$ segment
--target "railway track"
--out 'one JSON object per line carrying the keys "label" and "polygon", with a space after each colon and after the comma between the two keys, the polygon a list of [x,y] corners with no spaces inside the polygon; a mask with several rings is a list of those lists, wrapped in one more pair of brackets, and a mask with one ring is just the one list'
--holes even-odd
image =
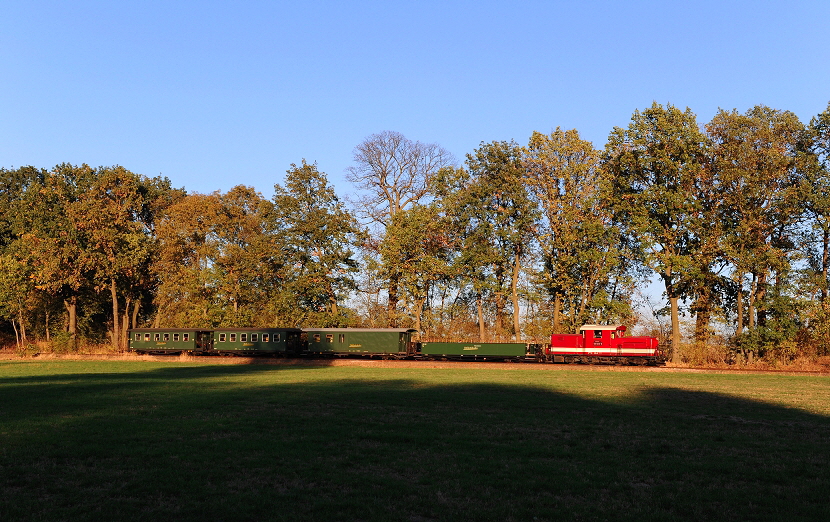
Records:
{"label": "railway track", "polygon": [[20,357],[14,353],[0,353],[0,360],[12,361],[75,360],[109,360],[171,362],[240,365],[307,366],[344,366],[382,368],[417,368],[421,369],[468,368],[509,370],[528,369],[543,371],[572,370],[589,371],[632,372],[693,373],[772,374],[830,376],[830,368],[818,370],[745,368],[723,367],[688,367],[667,365],[661,366],[637,366],[602,364],[575,364],[515,362],[507,361],[452,361],[430,360],[390,360],[363,358],[302,358],[215,356],[109,354],[37,354],[27,357]]}

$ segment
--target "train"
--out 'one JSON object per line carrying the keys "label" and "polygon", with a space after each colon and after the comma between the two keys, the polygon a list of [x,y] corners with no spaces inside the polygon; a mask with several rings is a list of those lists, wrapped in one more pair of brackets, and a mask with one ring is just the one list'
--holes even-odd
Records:
{"label": "train", "polygon": [[549,343],[511,342],[479,342],[421,341],[415,339],[416,330],[407,328],[230,328],[202,329],[172,328],[138,328],[129,330],[129,351],[141,354],[239,355],[244,356],[266,355],[290,357],[366,357],[389,359],[407,359],[534,362],[541,363],[599,363],[645,365],[662,364],[665,359],[657,338],[651,337],[626,337],[626,326],[589,324],[581,327],[578,334],[552,334]]}

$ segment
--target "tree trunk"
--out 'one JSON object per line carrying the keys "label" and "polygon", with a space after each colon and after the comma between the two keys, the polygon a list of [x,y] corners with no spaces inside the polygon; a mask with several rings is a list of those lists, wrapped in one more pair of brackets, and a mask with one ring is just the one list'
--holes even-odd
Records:
{"label": "tree trunk", "polygon": [[765,327],[767,319],[767,312],[764,306],[763,302],[766,296],[767,290],[767,272],[764,271],[759,274],[757,287],[756,291],[757,295],[756,307],[757,311],[757,323],[758,327]]}
{"label": "tree trunk", "polygon": [[560,328],[561,324],[561,295],[558,293],[556,293],[554,299],[553,324],[553,333],[561,333]]}
{"label": "tree trunk", "polygon": [[45,331],[46,341],[48,342],[51,340],[50,335],[49,324],[50,314],[48,310],[45,313]]}
{"label": "tree trunk", "polygon": [[707,307],[699,310],[696,314],[695,337],[696,341],[700,343],[706,343],[709,338],[709,326],[711,318],[711,311],[707,304]]}
{"label": "tree trunk", "polygon": [[514,266],[511,283],[511,295],[513,307],[513,312],[514,340],[519,341],[521,337],[520,322],[520,314],[518,290],[518,285],[520,270],[520,256],[516,252],[514,260]]}
{"label": "tree trunk", "polygon": [[140,307],[140,299],[137,299],[134,304],[133,310],[132,313],[131,322],[132,328],[137,328],[137,320],[138,314]]}
{"label": "tree trunk", "polygon": [[420,334],[422,327],[422,317],[424,306],[425,300],[426,302],[426,297],[415,300],[415,304],[416,310],[415,317],[416,321],[415,328]]}
{"label": "tree trunk", "polygon": [[389,327],[397,327],[397,316],[398,294],[398,282],[399,278],[397,274],[392,274],[389,281],[387,311]]}
{"label": "tree trunk", "polygon": [[757,287],[756,280],[756,275],[754,272],[752,275],[752,280],[750,290],[748,306],[747,315],[748,328],[751,330],[755,328],[755,303]]}
{"label": "tree trunk", "polygon": [[830,264],[830,230],[826,228],[823,232],[822,268],[821,297],[822,302],[825,301],[828,295],[828,264]]}
{"label": "tree trunk", "polygon": [[19,319],[18,320],[20,328],[20,334],[21,342],[25,342],[27,341],[27,337],[24,320],[23,318],[23,314],[22,310],[20,310],[18,315]]}
{"label": "tree trunk", "polygon": [[119,332],[119,325],[120,317],[118,311],[118,307],[116,285],[115,279],[111,277],[111,282],[110,287],[112,303],[113,320],[112,339],[112,343],[113,349],[117,351],[119,348],[120,337]]}
{"label": "tree trunk", "polygon": [[69,299],[64,301],[64,305],[67,311],[68,316],[67,327],[67,331],[72,339],[76,339],[77,329],[77,296],[73,296]]}
{"label": "tree trunk", "polygon": [[16,323],[14,319],[10,319],[15,333],[16,344],[17,348],[20,348],[21,344],[20,338],[18,330]]}
{"label": "tree trunk", "polygon": [[476,299],[477,311],[479,327],[479,342],[485,342],[485,329],[483,311],[483,306],[481,294],[477,294]]}
{"label": "tree trunk", "polygon": [[495,293],[495,323],[494,327],[495,333],[498,339],[500,341],[503,334],[503,329],[504,325],[503,321],[504,303],[504,295],[500,292]]}
{"label": "tree trunk", "polygon": [[695,340],[699,343],[704,343],[708,341],[709,333],[709,325],[711,317],[711,302],[712,298],[711,293],[711,287],[704,284],[698,290],[698,295],[694,305],[696,319],[695,330]]}
{"label": "tree trunk", "polygon": [[130,311],[131,299],[127,298],[122,316],[122,326],[121,331],[120,346],[122,350],[126,349],[128,345],[128,334],[130,327]]}
{"label": "tree trunk", "polygon": [[742,335],[744,319],[743,300],[743,291],[740,287],[737,293],[737,300],[736,304],[737,312],[737,319],[736,336],[738,337]]}
{"label": "tree trunk", "polygon": [[579,309],[576,318],[579,323],[584,322],[588,299],[587,290],[586,288],[583,288],[581,293]]}
{"label": "tree trunk", "polygon": [[670,297],[672,332],[672,361],[675,365],[681,362],[680,353],[680,345],[681,339],[680,334],[678,297]]}

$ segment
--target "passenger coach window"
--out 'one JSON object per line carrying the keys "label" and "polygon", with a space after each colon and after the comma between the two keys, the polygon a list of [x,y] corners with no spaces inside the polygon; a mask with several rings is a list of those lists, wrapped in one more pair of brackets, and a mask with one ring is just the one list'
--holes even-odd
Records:
{"label": "passenger coach window", "polygon": [[313,337],[314,342],[320,342],[320,334],[314,334]]}
{"label": "passenger coach window", "polygon": [[258,340],[258,334],[256,333],[252,333],[251,336],[251,341],[253,342],[257,342]]}
{"label": "passenger coach window", "polygon": [[180,337],[180,334],[176,333],[174,333],[173,336],[173,340],[175,341],[179,341]]}
{"label": "passenger coach window", "polygon": [[240,334],[240,341],[243,342],[247,342],[247,333],[244,333]]}
{"label": "passenger coach window", "polygon": [[344,343],[345,337],[345,335],[343,334],[339,334],[339,343]]}
{"label": "passenger coach window", "polygon": [[219,342],[225,342],[226,340],[226,334],[224,333],[220,333],[219,336]]}
{"label": "passenger coach window", "polygon": [[273,337],[273,342],[280,342],[280,340],[281,338],[279,333],[275,333]]}
{"label": "passenger coach window", "polygon": [[144,340],[146,341],[150,341],[151,335],[149,333],[145,333],[144,336]]}
{"label": "passenger coach window", "polygon": [[602,331],[600,330],[595,330],[594,333],[594,338],[597,339],[601,339],[602,337]]}
{"label": "passenger coach window", "polygon": [[155,333],[154,336],[154,340],[156,341],[160,341],[161,338],[159,333]]}
{"label": "passenger coach window", "polygon": [[170,335],[169,333],[165,333],[164,336],[164,341],[169,341],[170,339]]}
{"label": "passenger coach window", "polygon": [[183,341],[187,342],[188,340],[189,342],[189,335],[188,333],[184,333],[183,336]]}
{"label": "passenger coach window", "polygon": [[230,342],[236,342],[236,333],[231,333],[230,336]]}
{"label": "passenger coach window", "polygon": [[135,341],[140,341],[141,339],[141,335],[140,333],[136,333],[135,336]]}
{"label": "passenger coach window", "polygon": [[326,337],[326,341],[330,343],[333,343],[333,334],[327,334]]}
{"label": "passenger coach window", "polygon": [[266,342],[265,343],[269,342],[269,334],[267,333],[263,333],[262,336],[262,342]]}

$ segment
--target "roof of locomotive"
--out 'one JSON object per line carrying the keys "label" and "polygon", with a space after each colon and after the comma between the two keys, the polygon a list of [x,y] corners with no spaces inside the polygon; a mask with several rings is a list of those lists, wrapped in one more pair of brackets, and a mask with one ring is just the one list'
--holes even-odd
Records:
{"label": "roof of locomotive", "polygon": [[608,325],[594,325],[586,324],[581,327],[579,331],[594,330],[618,330],[625,331],[626,327],[622,324]]}

